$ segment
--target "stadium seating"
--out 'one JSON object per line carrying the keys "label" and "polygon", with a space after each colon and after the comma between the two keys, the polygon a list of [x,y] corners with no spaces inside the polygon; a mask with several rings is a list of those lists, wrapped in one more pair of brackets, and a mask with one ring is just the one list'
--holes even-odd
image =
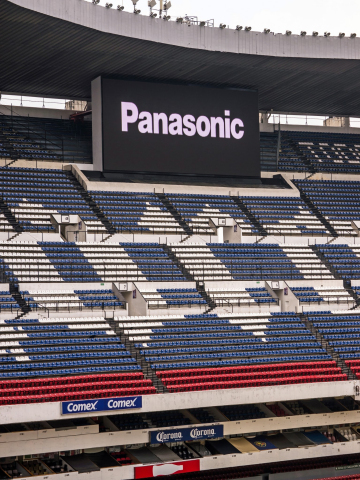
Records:
{"label": "stadium seating", "polygon": [[296,145],[288,135],[288,132],[281,132],[281,148],[279,154],[279,158],[278,169],[281,171],[290,171],[305,172],[309,171],[310,167],[311,166],[304,162],[304,158],[296,148]]}
{"label": "stadium seating", "polygon": [[125,303],[120,301],[114,294],[111,289],[75,290],[39,290],[35,288],[25,292],[20,292],[25,300],[32,309],[40,310],[69,311],[97,310],[125,308]]}
{"label": "stadium seating", "polygon": [[267,232],[272,235],[297,235],[318,236],[329,235],[329,233],[324,225],[315,215],[300,197],[257,197],[251,196],[241,198],[246,206],[262,225]]}
{"label": "stadium seating", "polygon": [[223,281],[219,282],[205,282],[205,289],[208,295],[217,307],[229,308],[232,311],[241,311],[244,307],[253,308],[262,308],[269,312],[271,307],[277,307],[279,303],[278,299],[272,297],[265,287],[256,282],[228,282]]}
{"label": "stadium seating", "polygon": [[357,236],[357,230],[351,222],[360,220],[359,193],[360,182],[353,181],[295,180],[294,182],[297,186],[313,204],[340,236]]}
{"label": "stadium seating", "polygon": [[294,314],[283,315],[255,314],[235,314],[228,316],[211,314],[187,315],[177,318],[173,316],[154,317],[150,320],[145,317],[114,317],[120,329],[129,339],[171,392],[224,388],[236,388],[254,386],[341,380],[346,378],[327,353],[305,326]]}
{"label": "stadium seating", "polygon": [[328,245],[318,244],[316,248],[329,266],[343,279],[360,279],[360,268],[359,261],[360,245],[354,245],[350,246],[346,244],[332,244]]}
{"label": "stadium seating", "polygon": [[303,160],[305,164],[309,164],[315,171],[321,172],[344,173],[360,173],[360,136],[354,134],[314,132],[288,131],[282,133],[282,141],[293,146]]}
{"label": "stadium seating", "polygon": [[0,124],[0,156],[19,159],[23,159],[53,161],[62,161],[72,163],[77,162],[81,164],[92,163],[92,122],[73,122],[66,119],[45,118],[14,115],[1,115]]}
{"label": "stadium seating", "polygon": [[327,268],[310,248],[306,246],[281,246],[274,244],[172,244],[171,249],[181,263],[189,270],[196,280],[220,280],[289,279],[330,279],[334,277]]}
{"label": "stadium seating", "polygon": [[15,312],[20,309],[20,307],[17,302],[14,298],[10,293],[9,289],[5,289],[5,285],[0,285],[1,290],[0,291],[0,313],[4,312],[8,313],[9,312]]}
{"label": "stadium seating", "polygon": [[127,233],[166,234],[185,234],[184,230],[160,200],[154,193],[132,192],[128,192],[90,191],[91,196],[107,219],[118,233]]}
{"label": "stadium seating", "polygon": [[193,233],[203,235],[209,234],[213,235],[214,231],[209,225],[209,218],[234,218],[241,228],[244,235],[258,234],[260,233],[234,201],[233,199],[225,195],[180,194],[173,194],[167,193],[166,197],[183,221],[185,221]]}
{"label": "stadium seating", "polygon": [[4,243],[0,244],[4,255],[0,260],[0,269],[9,281],[20,282],[97,282],[104,281],[108,282],[130,280],[182,281],[186,280],[182,273],[161,246],[155,243],[138,244],[134,243],[125,244],[97,243],[46,242],[30,243]]}
{"label": "stadium seating", "polygon": [[240,405],[236,406],[221,406],[217,409],[230,421],[256,419],[264,418],[266,416],[264,412],[260,410],[258,406],[254,405]]}
{"label": "stadium seating", "polygon": [[0,351],[0,378],[4,379],[52,376],[57,375],[71,375],[104,372],[133,371],[139,369],[135,361],[122,343],[120,339],[110,327],[103,317],[57,318],[50,318],[24,316],[20,318],[1,320]]}
{"label": "stadium seating", "polygon": [[99,220],[76,188],[76,181],[70,173],[60,170],[54,170],[23,168],[0,169],[0,195],[23,231],[50,233],[56,231],[51,221],[51,215],[78,215],[85,223]]}
{"label": "stadium seating", "polygon": [[333,287],[329,286],[315,286],[317,287],[303,286],[299,287],[291,286],[291,290],[299,300],[301,306],[308,306],[312,308],[316,305],[332,308],[335,306],[339,306],[339,308],[353,308],[356,304],[354,298],[343,288],[336,286]]}
{"label": "stadium seating", "polygon": [[1,394],[0,405],[7,405],[50,402],[121,396],[155,394],[155,389],[150,380],[144,379],[142,372],[126,373],[102,373],[99,375],[85,375],[81,376],[77,375],[70,376],[52,377],[41,379],[4,380],[0,381],[0,390]]}
{"label": "stadium seating", "polygon": [[350,311],[341,315],[341,312],[331,314],[319,312],[312,316],[309,311],[308,318],[313,326],[329,344],[340,358],[346,360],[360,359],[360,352],[359,348],[360,342],[360,316],[358,312]]}
{"label": "stadium seating", "polygon": [[138,287],[140,290],[141,294],[146,301],[149,309],[178,308],[193,308],[200,307],[207,308],[208,306],[206,301],[197,290],[195,283],[188,283],[184,284],[179,287],[175,281],[171,286],[171,288],[164,288],[166,284],[153,284],[153,282],[142,285],[141,283]]}

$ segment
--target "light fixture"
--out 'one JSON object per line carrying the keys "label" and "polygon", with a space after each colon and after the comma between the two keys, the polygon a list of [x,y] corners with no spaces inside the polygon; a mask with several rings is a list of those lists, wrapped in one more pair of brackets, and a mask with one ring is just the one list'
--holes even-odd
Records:
{"label": "light fixture", "polygon": [[96,5],[100,3],[100,0],[92,0],[92,3]]}
{"label": "light fixture", "polygon": [[302,36],[306,36],[307,34],[307,32],[305,31],[301,31],[300,35]]}
{"label": "light fixture", "polygon": [[183,22],[183,17],[177,17],[176,22],[182,24]]}
{"label": "light fixture", "polygon": [[357,34],[355,33],[351,33],[350,36],[350,38],[356,38]]}
{"label": "light fixture", "polygon": [[200,21],[199,24],[200,27],[204,27],[206,24],[206,22],[204,21]]}
{"label": "light fixture", "polygon": [[105,6],[107,8],[112,8],[113,6],[113,4],[111,3],[106,3]]}
{"label": "light fixture", "polygon": [[220,23],[219,28],[221,29],[225,29],[226,28],[226,24],[222,23]]}
{"label": "light fixture", "polygon": [[270,33],[270,29],[265,28],[264,31],[265,34],[269,34]]}
{"label": "light fixture", "polygon": [[167,21],[170,20],[171,17],[166,15],[165,16],[164,14],[163,19]]}
{"label": "light fixture", "polygon": [[140,14],[141,12],[141,10],[135,8],[134,11],[135,14]]}
{"label": "light fixture", "polygon": [[340,32],[339,35],[340,38],[342,38],[346,35],[345,34],[344,32]]}
{"label": "light fixture", "polygon": [[242,26],[238,25],[237,24],[236,29],[238,31],[240,31],[244,28]]}
{"label": "light fixture", "polygon": [[156,18],[157,17],[157,13],[153,12],[151,12],[150,15],[151,18]]}
{"label": "light fixture", "polygon": [[170,0],[169,2],[168,0],[164,6],[164,10],[166,11],[170,9],[172,5]]}
{"label": "light fixture", "polygon": [[137,4],[138,0],[131,0],[134,6]]}
{"label": "light fixture", "polygon": [[286,32],[287,37],[288,35],[289,37],[292,33],[292,31],[288,30]]}
{"label": "light fixture", "polygon": [[330,32],[324,32],[324,37],[329,37],[330,36]]}
{"label": "light fixture", "polygon": [[247,32],[251,31],[252,27],[250,26],[246,26],[245,29],[245,31],[249,31]]}
{"label": "light fixture", "polygon": [[156,4],[157,3],[156,0],[148,0],[148,6],[151,8],[153,8]]}
{"label": "light fixture", "polygon": [[314,31],[313,30],[313,34],[311,34],[315,37],[318,36],[318,32]]}
{"label": "light fixture", "polygon": [[124,6],[120,5],[118,5],[117,8],[118,11],[123,11],[124,10]]}

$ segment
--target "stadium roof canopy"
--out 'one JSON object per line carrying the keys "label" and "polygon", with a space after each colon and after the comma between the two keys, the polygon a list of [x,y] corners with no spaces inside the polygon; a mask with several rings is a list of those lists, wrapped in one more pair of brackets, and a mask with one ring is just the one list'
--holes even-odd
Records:
{"label": "stadium roof canopy", "polygon": [[360,38],[287,35],[193,26],[105,8],[80,0],[0,0],[0,91],[50,97],[89,99],[91,80],[100,75],[120,78],[251,89],[259,90],[259,110],[301,113],[360,116]]}

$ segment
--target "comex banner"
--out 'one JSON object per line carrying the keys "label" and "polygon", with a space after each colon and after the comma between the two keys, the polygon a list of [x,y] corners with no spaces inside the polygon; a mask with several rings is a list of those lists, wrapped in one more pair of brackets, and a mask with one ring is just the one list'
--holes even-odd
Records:
{"label": "comex banner", "polygon": [[142,399],[141,395],[136,397],[125,397],[115,398],[97,399],[63,402],[61,404],[61,414],[63,415],[79,413],[85,413],[107,411],[121,410],[136,409],[142,408]]}
{"label": "comex banner", "polygon": [[96,169],[108,172],[125,172],[179,174],[214,175],[260,177],[260,159],[258,94],[254,91],[160,84],[144,82],[132,82],[98,77],[93,83],[92,94],[94,157]]}
{"label": "comex banner", "polygon": [[150,432],[150,444],[161,443],[165,443],[185,441],[198,440],[220,438],[224,436],[223,429],[223,425],[214,426],[199,428],[187,428],[167,430],[155,431]]}

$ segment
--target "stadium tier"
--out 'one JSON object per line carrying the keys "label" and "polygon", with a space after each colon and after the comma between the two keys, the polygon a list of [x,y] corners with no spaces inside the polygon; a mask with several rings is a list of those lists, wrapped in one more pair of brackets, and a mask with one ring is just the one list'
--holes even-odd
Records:
{"label": "stadium tier", "polygon": [[[150,16],[144,15],[144,0],[133,0],[135,15],[124,6],[99,1],[55,0],[0,0],[0,31],[4,33],[1,45],[0,94],[0,479],[86,478],[90,480],[132,480],[174,476],[179,480],[360,480],[360,131],[357,127],[360,43],[356,35],[275,34],[199,21],[196,16],[170,17],[166,1],[159,16],[155,2],[149,2]],[[24,106],[30,94],[36,108]]]}

